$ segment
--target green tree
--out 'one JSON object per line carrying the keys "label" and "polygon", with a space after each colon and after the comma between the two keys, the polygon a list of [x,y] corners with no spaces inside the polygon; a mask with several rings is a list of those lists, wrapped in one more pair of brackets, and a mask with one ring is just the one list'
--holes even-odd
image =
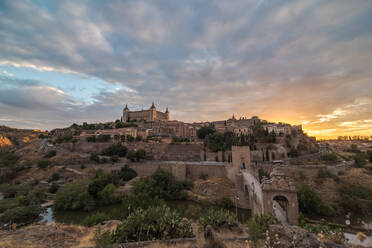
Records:
{"label": "green tree", "polygon": [[210,134],[212,134],[216,132],[215,128],[212,126],[208,126],[204,127],[201,127],[201,128],[197,130],[197,134],[198,138],[203,139]]}

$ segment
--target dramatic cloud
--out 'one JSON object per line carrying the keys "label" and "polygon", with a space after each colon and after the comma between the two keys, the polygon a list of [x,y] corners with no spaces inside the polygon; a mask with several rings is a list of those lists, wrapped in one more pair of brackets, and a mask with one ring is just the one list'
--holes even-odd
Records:
{"label": "dramatic cloud", "polygon": [[372,1],[263,1],[140,1],[9,1],[0,2],[0,116],[0,123],[22,127],[50,128],[85,121],[106,121],[119,118],[123,106],[126,102],[133,108],[147,108],[153,100],[163,109],[169,105],[172,118],[187,121],[215,120],[229,118],[234,112],[237,117],[257,115],[268,120],[303,124],[310,134],[320,136],[336,136],[343,133],[371,135],[372,103],[372,52]]}

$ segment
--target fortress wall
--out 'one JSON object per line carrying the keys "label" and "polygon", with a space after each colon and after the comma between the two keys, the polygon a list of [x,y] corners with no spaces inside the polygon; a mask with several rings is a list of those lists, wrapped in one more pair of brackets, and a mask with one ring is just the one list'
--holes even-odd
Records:
{"label": "fortress wall", "polygon": [[208,175],[209,178],[224,177],[226,177],[226,169],[225,165],[213,164],[209,165],[203,164],[187,164],[186,167],[186,178],[189,180],[194,180],[199,179],[201,175]]}
{"label": "fortress wall", "polygon": [[133,169],[137,172],[139,176],[150,176],[159,168],[163,169],[171,173],[179,180],[194,180],[199,179],[201,175],[206,174],[209,178],[222,177],[226,177],[226,169],[224,163],[212,164],[196,163],[174,162],[168,162],[165,161],[161,162],[153,162],[133,163],[128,166]]}

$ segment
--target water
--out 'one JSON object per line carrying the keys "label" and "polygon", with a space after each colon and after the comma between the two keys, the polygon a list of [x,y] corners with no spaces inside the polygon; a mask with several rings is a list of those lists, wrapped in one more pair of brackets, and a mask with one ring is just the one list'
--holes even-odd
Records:
{"label": "water", "polygon": [[[39,222],[55,222],[67,224],[82,224],[85,217],[93,214],[97,212],[101,212],[107,214],[113,219],[120,219],[122,211],[121,210],[121,204],[114,204],[109,206],[101,207],[93,211],[88,212],[84,211],[55,211],[51,208],[47,208],[47,212],[42,215],[42,220]],[[170,208],[176,211],[183,217],[190,219],[196,220],[211,207],[216,207],[211,205],[203,204],[191,201],[178,201],[168,201],[167,204]],[[244,223],[251,215],[250,210],[238,208],[238,220]],[[237,209],[233,208],[229,210],[234,213]]]}

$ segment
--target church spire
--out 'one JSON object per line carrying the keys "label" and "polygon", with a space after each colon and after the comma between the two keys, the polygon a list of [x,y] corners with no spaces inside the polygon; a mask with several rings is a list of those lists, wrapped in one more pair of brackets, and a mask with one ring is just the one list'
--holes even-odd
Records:
{"label": "church spire", "polygon": [[166,112],[164,113],[168,113],[169,111],[168,112],[168,107],[166,107]]}
{"label": "church spire", "polygon": [[152,102],[152,105],[150,109],[155,109],[156,108],[154,104],[154,102]]}
{"label": "church spire", "polygon": [[124,110],[129,110],[128,106],[127,105],[126,103]]}

